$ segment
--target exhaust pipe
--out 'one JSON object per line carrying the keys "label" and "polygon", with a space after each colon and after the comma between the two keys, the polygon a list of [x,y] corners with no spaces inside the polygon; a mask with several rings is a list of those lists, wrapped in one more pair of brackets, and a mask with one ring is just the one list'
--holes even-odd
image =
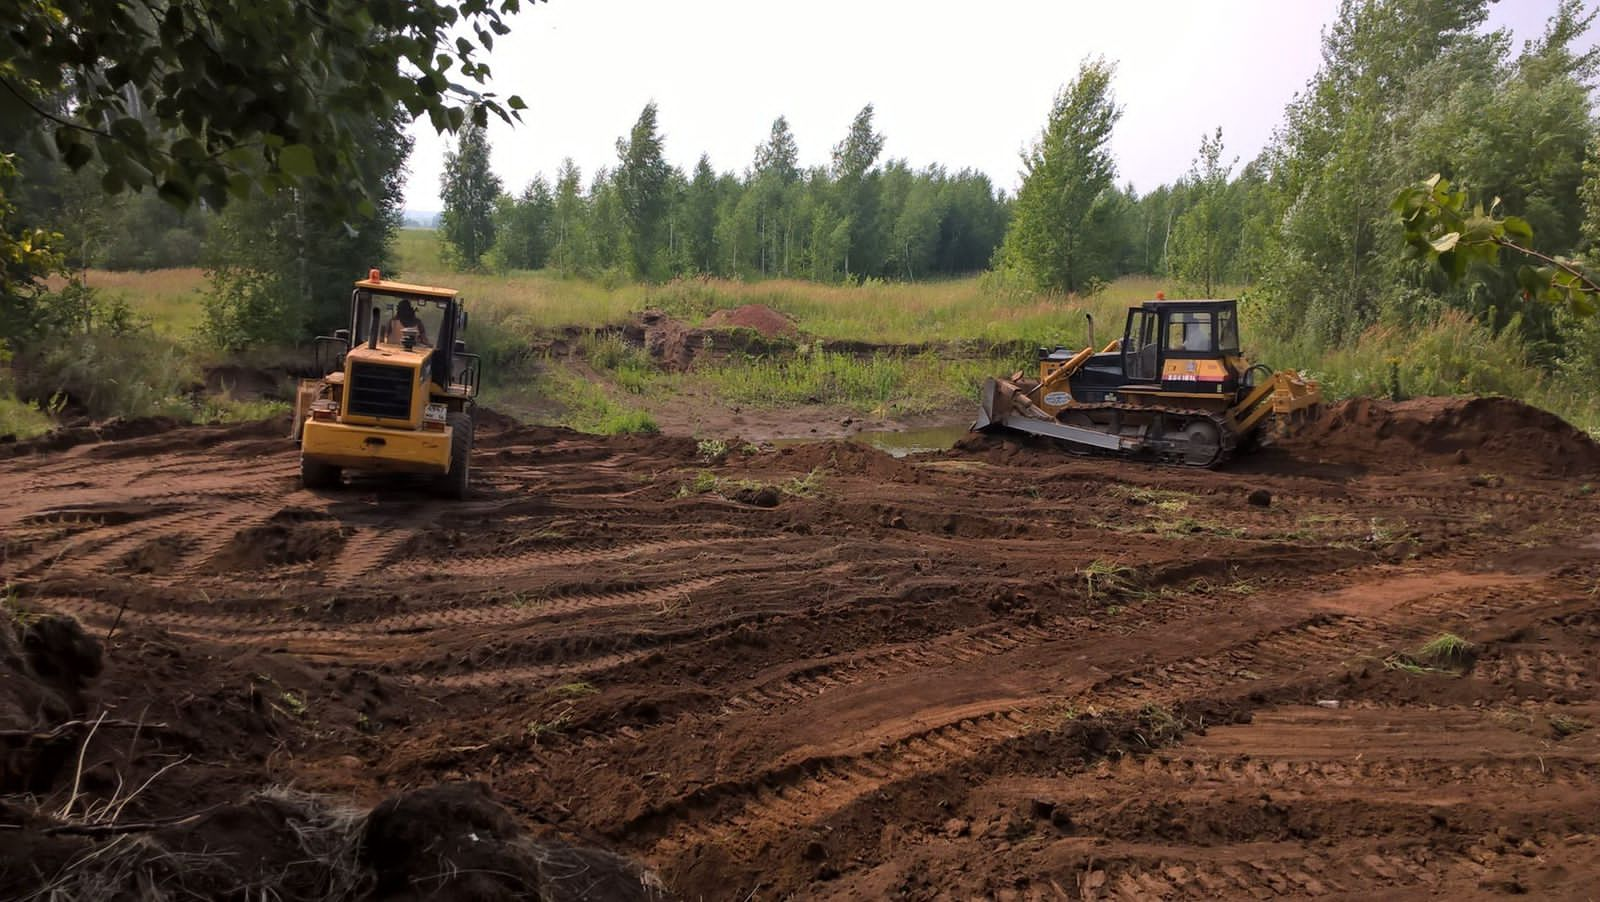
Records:
{"label": "exhaust pipe", "polygon": [[1092,349],[1098,347],[1095,340],[1095,333],[1094,320],[1091,313],[1086,312],[1084,315],[1087,322],[1087,340],[1088,346]]}
{"label": "exhaust pipe", "polygon": [[375,349],[377,345],[381,313],[379,307],[373,306],[368,339],[368,349]]}

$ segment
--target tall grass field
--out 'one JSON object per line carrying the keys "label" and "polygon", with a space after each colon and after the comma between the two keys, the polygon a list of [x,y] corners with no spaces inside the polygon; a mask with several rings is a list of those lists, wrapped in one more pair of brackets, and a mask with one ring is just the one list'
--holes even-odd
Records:
{"label": "tall grass field", "polygon": [[[408,228],[398,235],[396,279],[458,288],[472,313],[468,339],[492,364],[491,377],[526,395],[528,376],[503,363],[524,358],[525,348],[567,326],[596,329],[628,323],[641,310],[660,309],[694,326],[718,310],[759,303],[787,315],[806,337],[890,346],[878,355],[834,354],[801,343],[800,353],[734,359],[692,374],[730,404],[776,406],[834,404],[877,415],[913,415],[952,407],[974,397],[983,375],[1028,365],[1027,348],[1058,343],[1079,347],[1088,341],[1086,314],[1094,316],[1097,345],[1121,335],[1127,308],[1162,293],[1179,296],[1173,285],[1147,277],[1125,277],[1089,298],[1015,291],[986,276],[913,283],[820,284],[794,280],[679,279],[663,284],[612,284],[548,272],[457,273],[445,266],[434,231]],[[1349,346],[1321,352],[1302,342],[1273,341],[1257,327],[1247,292],[1241,307],[1247,356],[1275,367],[1300,369],[1319,379],[1330,396],[1406,394],[1502,394],[1546,407],[1588,431],[1600,430],[1600,402],[1587,387],[1535,368],[1512,332],[1494,333],[1463,314],[1447,313],[1425,328],[1377,325]],[[588,348],[609,386],[577,386],[566,374],[546,377],[584,413],[569,418],[574,425],[611,431],[607,426],[643,427],[649,397],[676,390],[684,376],[667,376],[628,356],[609,358]],[[124,299],[161,334],[197,353],[204,275],[195,268],[136,273],[90,272],[88,284]],[[36,411],[0,413],[19,433],[33,430],[41,421]],[[364,265],[352,264],[352,280],[365,272]]]}

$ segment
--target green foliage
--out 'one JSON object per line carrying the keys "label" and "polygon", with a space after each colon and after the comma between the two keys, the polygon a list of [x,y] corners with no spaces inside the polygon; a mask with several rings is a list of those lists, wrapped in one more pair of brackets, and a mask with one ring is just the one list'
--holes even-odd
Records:
{"label": "green foliage", "polygon": [[16,385],[19,398],[54,400],[96,420],[112,417],[168,416],[186,420],[195,415],[189,394],[199,375],[187,354],[175,343],[155,338],[146,330],[119,331],[99,327],[73,336],[71,341],[42,345],[33,349]]}
{"label": "green foliage", "polygon": [[622,261],[628,270],[636,275],[649,278],[664,274],[666,267],[658,258],[667,240],[667,216],[672,203],[673,171],[663,157],[663,139],[658,130],[656,103],[646,103],[627,140],[619,139],[616,146],[619,162],[614,174],[625,252]]}
{"label": "green foliage", "polygon": [[403,166],[412,144],[403,131],[400,115],[368,123],[360,177],[369,196],[376,199],[375,214],[347,224],[337,206],[309,192],[287,189],[268,195],[254,195],[232,205],[213,221],[204,249],[208,285],[202,330],[210,343],[232,351],[264,344],[302,344],[319,332],[345,325],[351,282],[373,267],[388,270],[393,239],[401,216]]}
{"label": "green foliage", "polygon": [[1538,266],[1521,265],[1515,277],[1525,299],[1537,298],[1550,303],[1564,304],[1570,312],[1579,317],[1593,316],[1600,293],[1600,283],[1584,269],[1581,261],[1563,256],[1546,256],[1531,248],[1535,233],[1528,221],[1518,216],[1499,216],[1500,198],[1495,198],[1486,212],[1481,202],[1468,209],[1469,197],[1465,190],[1452,190],[1450,181],[1436,174],[1421,183],[1401,190],[1391,205],[1404,227],[1406,240],[1415,255],[1438,265],[1453,281],[1460,282],[1474,264],[1496,267],[1500,264],[1500,250],[1507,249],[1542,263]]}
{"label": "green foliage", "polygon": [[524,102],[475,90],[491,75],[476,53],[492,49],[494,37],[509,32],[503,17],[518,10],[519,1],[454,3],[437,0],[384,4],[339,1],[311,4],[282,0],[207,0],[191,3],[133,4],[110,0],[43,0],[6,5],[0,13],[0,121],[29,123],[73,171],[97,162],[104,168],[99,184],[109,194],[149,187],[177,207],[202,201],[216,209],[261,189],[270,194],[295,187],[315,194],[345,218],[372,218],[381,199],[358,174],[367,150],[362,141],[368,120],[400,106],[412,117],[426,115],[439,132],[485,123],[490,113],[511,120]]}
{"label": "green foliage", "polygon": [[34,321],[34,308],[45,291],[42,279],[64,268],[64,256],[56,246],[61,240],[60,234],[18,223],[15,218],[16,208],[9,195],[18,172],[14,155],[0,153],[0,319],[0,341],[25,329]]}
{"label": "green foliage", "polygon": [[1002,250],[1004,264],[1020,271],[1039,290],[1072,292],[1080,289],[1092,275],[1110,275],[1091,267],[1083,250],[1090,228],[1090,214],[1097,200],[1112,187],[1115,168],[1108,145],[1112,131],[1121,114],[1110,91],[1115,67],[1102,59],[1084,61],[1075,80],[1057,95],[1040,138],[1023,157],[1024,180],[1016,199],[1015,213]]}
{"label": "green foliage", "polygon": [[501,196],[497,201],[494,216],[495,243],[489,254],[490,269],[541,269],[550,261],[555,207],[555,199],[543,177],[536,177],[525,189],[520,197]]}
{"label": "green foliage", "polygon": [[629,345],[619,333],[588,333],[579,340],[579,351],[590,364],[608,375],[630,394],[645,394],[655,387],[659,376],[643,349]]}
{"label": "green foliage", "polygon": [[834,282],[887,278],[917,279],[974,272],[987,266],[1006,229],[1009,203],[984,174],[968,169],[951,174],[938,165],[914,172],[903,160],[879,161],[885,138],[874,130],[871,105],[857,115],[848,134],[834,149],[833,167],[801,169],[796,138],[783,116],[774,121],[768,138],[758,146],[743,177],[718,173],[704,154],[688,176],[666,164],[656,107],[650,103],[628,135],[617,141],[618,165],[595,172],[585,189],[580,171],[570,160],[564,161],[551,190],[540,177],[517,199],[498,197],[492,223],[498,234],[487,263],[492,270],[549,267],[568,275],[584,275],[612,285],[640,279],[655,281],[686,275],[803,278]]}
{"label": "green foliage", "polygon": [[1172,238],[1171,269],[1177,279],[1199,288],[1202,297],[1211,298],[1225,276],[1225,268],[1237,239],[1237,228],[1230,210],[1228,184],[1231,171],[1237,160],[1225,164],[1222,159],[1222,130],[1219,126],[1213,136],[1202,136],[1199,154],[1191,168],[1188,180],[1190,206],[1176,221]]}
{"label": "green foliage", "polygon": [[485,129],[473,124],[460,129],[456,150],[445,152],[441,191],[444,208],[440,220],[440,235],[450,249],[458,267],[471,269],[479,266],[482,258],[495,243],[496,207],[503,185],[490,169],[490,147]]}

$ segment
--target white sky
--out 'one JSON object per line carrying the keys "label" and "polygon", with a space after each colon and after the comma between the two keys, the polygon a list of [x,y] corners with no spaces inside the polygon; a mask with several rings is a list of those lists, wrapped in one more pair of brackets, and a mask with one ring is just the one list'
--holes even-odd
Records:
{"label": "white sky", "polygon": [[[519,191],[538,172],[552,177],[563,157],[573,156],[587,181],[598,166],[616,164],[615,140],[629,131],[646,101],[656,100],[668,160],[688,172],[704,150],[718,171],[743,171],[777,115],[787,115],[805,165],[824,164],[862,105],[875,104],[877,131],[887,136],[884,157],[984,171],[1001,187],[1015,190],[1020,152],[1040,131],[1054,93],[1073,77],[1082,58],[1098,53],[1119,64],[1112,91],[1125,110],[1112,141],[1122,180],[1143,191],[1180,177],[1190,165],[1201,135],[1221,124],[1228,153],[1248,162],[1266,144],[1286,104],[1314,73],[1320,60],[1320,32],[1337,11],[1338,0],[815,0],[800,3],[751,0],[557,0],[536,4],[526,2],[491,56],[494,92],[520,95],[530,104],[519,126],[491,125],[492,163],[509,191]],[[408,210],[435,211],[445,142],[424,120],[411,128],[416,140],[406,194]],[[1499,0],[1490,26],[1511,26],[1518,40],[1537,37],[1559,0]]]}

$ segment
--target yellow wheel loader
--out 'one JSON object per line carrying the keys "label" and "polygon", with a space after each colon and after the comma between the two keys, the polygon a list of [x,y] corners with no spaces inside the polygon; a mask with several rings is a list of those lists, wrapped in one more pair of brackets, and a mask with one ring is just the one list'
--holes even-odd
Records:
{"label": "yellow wheel loader", "polygon": [[1089,321],[1089,346],[1080,350],[1039,348],[1039,379],[1024,379],[1020,371],[1010,379],[991,378],[985,381],[976,431],[1009,430],[1057,439],[1073,451],[1145,458],[1195,467],[1214,467],[1257,438],[1270,419],[1282,426],[1313,415],[1323,399],[1319,385],[1292,370],[1274,371],[1262,364],[1252,365],[1241,355],[1236,300],[1167,300],[1159,298],[1129,309],[1123,336],[1095,352],[1092,317]]}
{"label": "yellow wheel loader", "polygon": [[435,491],[448,498],[459,499],[467,494],[474,429],[474,404],[480,377],[480,359],[467,351],[463,338],[468,318],[456,290],[388,281],[374,268],[366,279],[355,282],[351,297],[349,327],[316,339],[317,371],[326,375],[299,382],[293,430],[300,443],[302,484],[308,489],[336,488],[345,470],[418,475],[430,478]]}

